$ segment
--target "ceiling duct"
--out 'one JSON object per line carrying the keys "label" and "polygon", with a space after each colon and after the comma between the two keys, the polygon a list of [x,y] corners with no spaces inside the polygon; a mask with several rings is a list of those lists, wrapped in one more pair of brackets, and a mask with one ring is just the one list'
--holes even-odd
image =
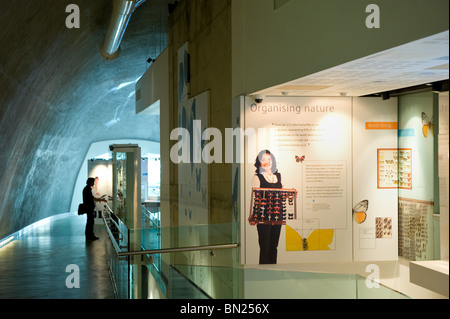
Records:
{"label": "ceiling duct", "polygon": [[116,59],[120,54],[120,44],[132,14],[136,8],[140,6],[140,5],[147,0],[113,0],[113,9],[111,18],[108,30],[106,36],[104,40],[101,44],[99,49],[102,57],[107,61]]}

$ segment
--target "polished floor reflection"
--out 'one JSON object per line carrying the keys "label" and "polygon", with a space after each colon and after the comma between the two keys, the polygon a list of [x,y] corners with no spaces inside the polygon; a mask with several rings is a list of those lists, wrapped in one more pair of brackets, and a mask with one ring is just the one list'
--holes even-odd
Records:
{"label": "polished floor reflection", "polygon": [[[95,233],[100,239],[96,241],[86,241],[84,235],[84,229],[87,217],[69,214],[62,218],[58,218],[36,228],[27,233],[19,239],[0,249],[0,299],[8,298],[13,299],[21,298],[26,299],[111,299],[115,298],[105,255],[105,241],[109,240],[102,224],[95,224]],[[66,271],[67,265],[78,265],[80,288],[67,288],[66,279],[75,273]]]}

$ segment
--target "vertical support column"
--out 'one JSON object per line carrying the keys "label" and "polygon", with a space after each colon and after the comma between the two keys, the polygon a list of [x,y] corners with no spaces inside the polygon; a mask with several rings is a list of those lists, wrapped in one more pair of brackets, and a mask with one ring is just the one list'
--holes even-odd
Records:
{"label": "vertical support column", "polygon": [[[131,194],[129,194],[133,204],[129,208],[129,214],[132,220],[132,227],[133,229],[131,243],[132,241],[131,250],[137,251],[141,249],[142,236],[141,235],[141,187],[140,183],[141,171],[141,150],[138,146],[133,152],[128,154],[130,159],[128,163],[132,165],[132,169],[128,170],[128,172],[132,171],[132,176],[129,178],[133,180],[131,185],[132,190]],[[134,299],[142,299],[142,268],[141,266],[142,256],[131,256],[131,262],[134,267],[133,275],[133,295]]]}
{"label": "vertical support column", "polygon": [[[131,144],[125,145],[111,145],[110,149],[113,153],[113,181],[114,201],[113,208],[129,230],[128,242],[128,249],[131,251],[137,251],[141,249],[141,244],[142,240],[141,235],[141,213],[141,149],[137,145]],[[141,256],[131,256],[129,262],[130,297],[134,299],[140,299],[142,294],[142,277]]]}

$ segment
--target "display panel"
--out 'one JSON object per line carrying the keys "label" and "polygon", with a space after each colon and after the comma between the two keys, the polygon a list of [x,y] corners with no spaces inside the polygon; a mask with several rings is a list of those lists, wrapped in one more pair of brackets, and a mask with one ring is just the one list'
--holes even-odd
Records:
{"label": "display panel", "polygon": [[[397,121],[397,99],[382,100],[378,98],[353,98],[353,105],[353,239],[354,261],[373,261],[398,260],[398,222],[399,158]],[[404,152],[410,150],[402,150],[401,154],[406,156]]]}
{"label": "display panel", "polygon": [[178,150],[177,155],[181,155],[181,161],[178,165],[178,177],[179,187],[178,191],[179,205],[179,225],[195,225],[208,223],[208,211],[209,207],[208,192],[208,165],[202,158],[202,150],[205,142],[201,138],[203,133],[208,126],[208,117],[209,91],[180,103],[178,110],[178,119],[180,134],[179,148],[175,146],[172,150]]}
{"label": "display panel", "polygon": [[[243,257],[246,264],[336,261],[348,261],[352,259],[351,198],[352,163],[351,148],[351,98],[275,97],[266,97],[262,103],[256,103],[250,96],[244,99],[242,114],[245,120],[241,127],[246,134],[245,153],[243,167],[245,217],[242,215],[243,235],[245,244]],[[252,213],[260,219],[262,211],[257,207],[255,212],[255,189],[268,188],[260,185],[267,183],[279,183],[276,188],[280,191],[292,189],[297,191],[296,212],[291,214],[287,213],[284,221],[271,222],[274,215],[265,215],[263,223],[256,223],[248,218]],[[259,171],[258,160],[268,152],[272,157],[273,175],[279,176],[271,181],[269,171],[266,176]]]}
{"label": "display panel", "polygon": [[438,100],[434,92],[421,92],[399,97],[399,129],[412,132],[409,134],[399,135],[399,149],[410,149],[411,155],[408,159],[409,154],[405,153],[401,157],[407,162],[402,167],[399,162],[399,176],[409,175],[409,164],[411,168],[412,186],[407,188],[408,179],[402,182],[398,191],[399,203],[399,256],[411,260],[430,260],[439,258],[439,243],[435,238],[435,232],[437,228],[432,215],[440,212],[435,205],[435,199],[438,200],[437,183],[438,172],[436,167],[438,154],[435,128],[436,110],[438,106]]}

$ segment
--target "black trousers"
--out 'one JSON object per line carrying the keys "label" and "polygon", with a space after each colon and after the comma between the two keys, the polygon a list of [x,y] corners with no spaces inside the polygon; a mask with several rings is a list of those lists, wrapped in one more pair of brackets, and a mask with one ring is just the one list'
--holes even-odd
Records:
{"label": "black trousers", "polygon": [[86,214],[87,215],[87,219],[85,233],[85,235],[88,239],[89,238],[94,236],[94,225],[95,219],[94,221],[95,212],[93,211],[91,211]]}
{"label": "black trousers", "polygon": [[277,250],[281,229],[281,225],[269,225],[261,224],[257,225],[259,246],[260,246],[260,251],[259,264],[277,264]]}

